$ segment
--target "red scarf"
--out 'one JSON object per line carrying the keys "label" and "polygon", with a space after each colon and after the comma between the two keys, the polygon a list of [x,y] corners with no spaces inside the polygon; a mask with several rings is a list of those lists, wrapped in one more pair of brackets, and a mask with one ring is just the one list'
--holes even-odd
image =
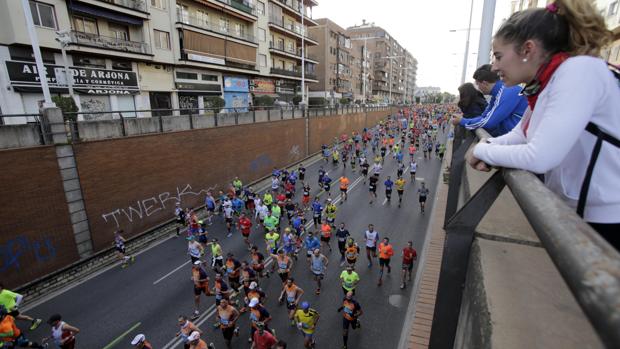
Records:
{"label": "red scarf", "polygon": [[[556,70],[569,56],[566,52],[560,52],[553,55],[551,59],[547,64],[542,66],[539,70],[535,79],[540,87],[536,93],[527,96],[528,103],[531,110],[533,112],[539,95],[545,88],[551,78]],[[529,126],[530,119],[529,118],[524,122],[523,127],[524,132],[527,136],[527,130]]]}

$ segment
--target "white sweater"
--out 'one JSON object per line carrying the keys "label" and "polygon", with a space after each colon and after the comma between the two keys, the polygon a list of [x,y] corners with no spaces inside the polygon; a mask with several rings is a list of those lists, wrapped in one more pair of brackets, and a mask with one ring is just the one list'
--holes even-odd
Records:
{"label": "white sweater", "polygon": [[[500,137],[489,139],[490,143],[480,143],[475,146],[474,155],[489,165],[527,170],[532,172],[545,174],[545,184],[572,207],[576,208],[581,187],[592,152],[596,137],[584,130],[590,120],[607,133],[620,140],[620,87],[618,81],[609,70],[603,60],[587,56],[578,56],[570,58],[560,65],[545,88],[540,94],[534,111],[527,110],[521,122],[509,133]],[[585,209],[585,220],[594,223],[620,223],[620,149],[604,141],[593,173]],[[526,136],[523,131],[523,123],[531,117],[530,124]]]}

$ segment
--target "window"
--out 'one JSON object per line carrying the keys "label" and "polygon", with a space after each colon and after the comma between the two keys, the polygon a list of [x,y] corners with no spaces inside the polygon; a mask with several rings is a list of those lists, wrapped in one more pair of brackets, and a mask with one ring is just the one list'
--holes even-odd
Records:
{"label": "window", "polygon": [[162,10],[166,10],[167,8],[167,1],[169,0],[151,0],[151,6]]}
{"label": "window", "polygon": [[33,21],[36,26],[39,26],[53,29],[57,29],[55,14],[53,6],[48,4],[32,1],[30,1],[30,8],[32,13]]}
{"label": "window", "polygon": [[258,15],[264,15],[265,13],[265,3],[260,1],[257,2],[257,7],[256,7]]}
{"label": "window", "polygon": [[263,29],[262,28],[258,28],[258,37],[261,42],[265,42],[266,40],[266,31]]}
{"label": "window", "polygon": [[196,13],[196,21],[197,21],[196,25],[204,27],[208,27],[209,20],[208,15],[209,14],[205,12],[200,10],[197,10]]}
{"label": "window", "polygon": [[132,66],[131,62],[125,61],[112,61],[112,69],[118,70],[131,71],[132,71]]}
{"label": "window", "polygon": [[246,28],[245,24],[237,23],[235,23],[235,33],[237,37],[241,37],[241,38],[245,37],[246,29]]}
{"label": "window", "polygon": [[85,33],[94,34],[98,34],[98,30],[96,20],[94,19],[83,17],[75,17],[73,18],[74,26],[76,31]]}
{"label": "window", "polygon": [[262,54],[259,54],[258,56],[259,66],[262,67],[266,67],[267,65],[267,59],[266,55]]}
{"label": "window", "polygon": [[110,22],[108,25],[110,36],[119,40],[129,41],[129,34],[128,27]]}
{"label": "window", "polygon": [[177,71],[176,73],[176,77],[177,79],[194,80],[198,80],[198,75],[197,73],[181,72]]}
{"label": "window", "polygon": [[[9,53],[12,60],[26,61],[35,62],[34,54],[31,47],[13,46],[9,46]],[[46,51],[45,49],[41,49],[41,53],[43,61],[47,63],[55,64],[55,60],[53,52]]]}
{"label": "window", "polygon": [[89,67],[96,68],[101,68],[105,69],[106,67],[105,61],[103,58],[99,58],[83,56],[75,55],[74,53],[73,58],[73,62],[75,66]]}
{"label": "window", "polygon": [[294,68],[294,64],[290,62],[286,62],[286,70],[290,71],[294,71],[295,70]]}
{"label": "window", "polygon": [[228,33],[229,29],[229,24],[230,24],[228,19],[222,17],[221,16],[219,25],[220,29],[220,32],[227,33]]}
{"label": "window", "polygon": [[170,45],[170,38],[169,33],[164,31],[154,30],[155,42],[155,47],[161,49],[169,50],[171,48]]}
{"label": "window", "polygon": [[218,81],[218,76],[216,75],[202,74],[201,77],[202,80],[205,81]]}
{"label": "window", "polygon": [[290,52],[294,53],[295,51],[294,43],[292,41],[288,41],[287,44],[287,50]]}
{"label": "window", "polygon": [[178,4],[176,5],[177,15],[177,20],[183,23],[188,24],[189,24],[189,14],[188,7],[185,5]]}

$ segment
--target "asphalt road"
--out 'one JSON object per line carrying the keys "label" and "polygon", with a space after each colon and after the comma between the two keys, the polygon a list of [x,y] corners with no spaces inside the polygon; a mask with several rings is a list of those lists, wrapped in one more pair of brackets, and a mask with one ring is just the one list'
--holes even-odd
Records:
{"label": "asphalt road", "polygon": [[[171,238],[142,252],[134,264],[125,269],[115,267],[71,288],[65,292],[27,310],[28,314],[46,319],[53,313],[61,313],[64,320],[80,329],[77,342],[78,348],[131,348],[129,342],[138,333],[144,333],[155,348],[182,348],[175,339],[178,314],[191,314],[194,308],[193,285],[190,279],[190,263],[186,253],[187,245],[184,239]],[[406,170],[407,183],[402,207],[398,209],[396,191],[391,204],[385,202],[383,181],[389,175],[396,179],[396,161],[388,154],[377,190],[378,200],[369,206],[368,185],[356,180],[360,175],[347,165],[346,174],[351,182],[348,200],[338,207],[336,223],[345,222],[347,227],[362,249],[356,270],[361,278],[356,297],[364,311],[361,329],[349,333],[349,348],[395,348],[398,343],[412,290],[411,284],[404,290],[400,290],[400,252],[408,240],[412,240],[419,256],[431,214],[440,167],[439,159],[425,160],[419,152],[418,159],[417,183],[411,184]],[[342,291],[338,277],[342,269],[336,243],[332,240],[333,252],[325,254],[330,260],[321,295],[314,295],[315,285],[305,258],[300,258],[293,271],[297,284],[307,292],[302,298],[321,314],[316,337],[317,348],[342,348],[341,330],[342,314],[336,311],[342,300]],[[382,237],[389,236],[395,250],[392,275],[385,276],[383,286],[377,286],[378,268],[376,261],[372,268],[367,267],[362,234],[371,222]],[[270,325],[277,330],[277,337],[286,341],[290,348],[303,348],[302,335],[288,323],[286,307],[278,305],[277,299],[281,285],[277,275],[260,283],[267,296],[265,306],[274,318]],[[217,348],[225,348],[221,332],[212,329],[214,299],[202,296],[201,317],[195,321],[205,333],[207,342],[213,342]],[[238,231],[230,238],[226,238],[222,220],[219,216],[209,230],[211,236],[219,237],[225,253],[232,251],[238,259],[243,260],[249,255]],[[334,182],[341,176],[344,170],[319,161],[307,167],[306,179],[312,187],[313,195],[319,192],[317,186],[318,168],[323,164]],[[417,188],[422,177],[431,191],[425,215],[420,214],[417,197]],[[247,312],[239,322],[241,336],[233,339],[233,348],[246,348],[249,329]],[[39,340],[51,331],[46,324],[26,335],[32,340]],[[255,225],[251,238],[259,247],[264,248],[262,236]],[[333,199],[338,199],[340,192],[335,182],[331,193]],[[440,139],[446,139],[440,132]],[[298,191],[297,199],[302,198]]]}

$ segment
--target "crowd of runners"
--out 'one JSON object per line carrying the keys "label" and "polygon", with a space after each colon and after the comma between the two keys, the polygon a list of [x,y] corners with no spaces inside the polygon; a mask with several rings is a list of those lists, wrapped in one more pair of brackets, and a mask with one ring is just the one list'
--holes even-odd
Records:
{"label": "crowd of runners", "polygon": [[[316,183],[309,183],[304,165],[300,164],[291,170],[273,168],[270,187],[264,192],[258,192],[235,177],[226,191],[207,192],[204,212],[177,205],[174,213],[177,223],[177,235],[187,240],[187,252],[191,261],[191,275],[194,297],[194,313],[178,316],[178,336],[186,349],[204,349],[213,347],[206,338],[205,331],[192,322],[201,316],[203,297],[213,297],[215,301],[215,328],[220,330],[227,348],[231,348],[234,338],[246,333],[253,349],[286,348],[287,344],[279,339],[271,324],[273,316],[287,316],[291,326],[297,327],[304,339],[304,348],[313,348],[320,315],[303,296],[312,290],[303,290],[292,276],[292,268],[306,268],[315,285],[314,294],[321,295],[322,281],[329,267],[339,269],[343,296],[338,312],[342,312],[342,347],[347,349],[349,330],[360,328],[363,311],[355,296],[361,278],[355,270],[364,248],[368,269],[378,264],[377,286],[382,286],[384,273],[392,273],[391,260],[400,252],[400,288],[404,289],[412,280],[412,271],[417,254],[412,241],[403,246],[393,246],[388,237],[381,235],[371,223],[358,241],[348,230],[345,222],[337,221],[339,206],[346,203],[352,182],[345,173],[359,173],[369,193],[369,206],[378,200],[378,188],[382,183],[385,194],[384,203],[391,204],[393,189],[397,194],[397,206],[401,208],[405,188],[416,188],[420,211],[423,215],[430,191],[424,181],[416,181],[417,157],[442,159],[446,148],[438,139],[438,132],[445,132],[451,108],[442,104],[403,109],[375,127],[334,139],[333,144],[322,146],[322,162]],[[15,324],[15,320],[31,321],[34,328],[42,321],[20,315],[14,303],[4,301],[0,294],[0,333],[4,342],[16,346],[38,348],[47,345],[28,341]],[[60,315],[56,314],[50,320],[52,338],[60,348],[73,348],[78,329],[62,321]],[[226,240],[238,232],[242,235],[248,252],[238,256],[225,250],[222,242],[210,232],[208,227],[220,219],[227,229],[221,240]],[[286,306],[286,314],[276,315],[265,307],[265,292],[261,287],[262,281],[277,274],[282,286],[276,297],[281,304]],[[133,263],[136,257],[126,254],[122,231],[116,231],[114,245],[123,269]],[[130,343],[136,348],[153,348],[145,334],[138,334]],[[391,158],[397,165],[396,173],[383,173],[385,161]],[[328,260],[333,247],[337,248],[340,255],[339,263]],[[249,329],[241,329],[237,322],[244,316],[249,317]],[[331,178],[329,173],[341,166],[345,169],[339,178]],[[249,235],[261,235],[263,243],[253,244]],[[312,197],[314,185],[319,192]],[[14,328],[13,334],[7,334],[8,328]],[[15,294],[17,304],[22,297]],[[416,185],[406,187],[408,181]]]}

